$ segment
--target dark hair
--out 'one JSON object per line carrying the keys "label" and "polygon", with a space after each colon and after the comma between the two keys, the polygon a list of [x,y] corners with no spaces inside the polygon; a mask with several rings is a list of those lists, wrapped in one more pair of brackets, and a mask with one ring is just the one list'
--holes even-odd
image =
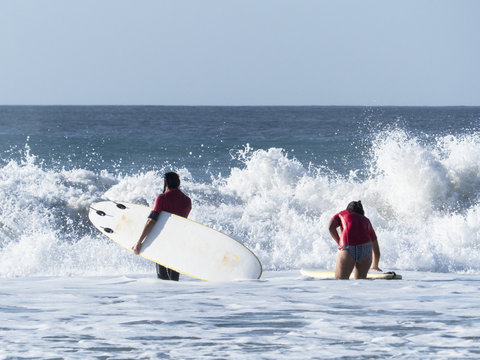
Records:
{"label": "dark hair", "polygon": [[178,188],[180,185],[180,179],[178,175],[174,172],[169,172],[164,174],[164,190],[165,192],[167,185],[170,190]]}
{"label": "dark hair", "polygon": [[346,209],[347,210],[351,212],[354,212],[362,215],[366,215],[365,214],[361,201],[360,200],[358,201],[353,201],[349,203]]}

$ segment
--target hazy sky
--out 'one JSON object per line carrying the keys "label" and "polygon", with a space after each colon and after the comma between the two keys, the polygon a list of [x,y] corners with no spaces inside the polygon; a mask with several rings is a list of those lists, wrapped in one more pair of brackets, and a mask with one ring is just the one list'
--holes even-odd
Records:
{"label": "hazy sky", "polygon": [[397,0],[327,0],[205,0],[178,1],[148,0],[0,0],[0,104],[225,105],[480,105],[480,0]]}

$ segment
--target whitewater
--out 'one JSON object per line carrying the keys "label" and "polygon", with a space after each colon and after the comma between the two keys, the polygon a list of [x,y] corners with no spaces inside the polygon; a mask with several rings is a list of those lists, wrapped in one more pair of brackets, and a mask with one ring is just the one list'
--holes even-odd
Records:
{"label": "whitewater", "polygon": [[[140,109],[129,110],[140,119],[131,125],[114,109],[2,108],[0,135],[3,140],[0,173],[0,358],[68,358],[139,359],[169,358],[262,359],[416,358],[420,359],[473,358],[480,356],[478,298],[480,274],[480,210],[478,190],[480,183],[480,109],[469,109],[468,121],[455,109],[393,109],[389,110],[315,109],[290,110],[270,108],[250,109]],[[161,190],[163,173],[172,169],[181,175],[183,191],[192,198],[193,208],[189,217],[237,238],[260,258],[265,271],[260,281],[244,280],[228,283],[207,283],[183,277],[179,283],[157,281],[152,263],[131,254],[102,235],[88,222],[89,204],[102,199],[118,200],[150,205]],[[298,270],[303,267],[334,269],[336,248],[326,229],[330,217],[353,200],[361,200],[377,234],[381,250],[380,268],[402,274],[403,281],[343,281],[303,279]],[[147,133],[137,133],[139,124],[148,128],[154,117],[181,120],[172,132],[157,134],[158,144]],[[108,123],[110,127],[95,128],[90,118]],[[422,130],[411,126],[413,120],[430,124]],[[254,122],[245,122],[245,113],[256,117]]]}

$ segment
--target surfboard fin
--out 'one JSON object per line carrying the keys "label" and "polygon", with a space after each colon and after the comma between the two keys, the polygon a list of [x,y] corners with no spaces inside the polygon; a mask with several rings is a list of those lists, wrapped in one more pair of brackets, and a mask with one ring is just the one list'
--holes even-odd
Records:
{"label": "surfboard fin", "polygon": [[102,216],[106,216],[106,213],[104,211],[95,209],[96,208],[90,207],[90,209],[95,211],[97,215]]}
{"label": "surfboard fin", "polygon": [[114,232],[111,228],[102,228],[104,231],[110,234]]}
{"label": "surfboard fin", "polygon": [[121,209],[123,210],[127,208],[126,206],[120,203],[114,202],[116,204],[117,208]]}

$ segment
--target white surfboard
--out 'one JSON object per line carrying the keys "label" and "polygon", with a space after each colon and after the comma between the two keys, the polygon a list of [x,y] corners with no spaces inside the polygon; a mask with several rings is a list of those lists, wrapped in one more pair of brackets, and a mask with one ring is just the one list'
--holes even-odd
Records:
{"label": "white surfboard", "polygon": [[[262,266],[255,254],[239,242],[223,233],[191,220],[166,212],[162,211],[153,229],[143,244],[140,255],[147,259],[189,276],[203,280],[212,281],[227,281],[239,279],[259,279],[262,273]],[[124,202],[102,201],[91,205],[89,213],[89,219],[101,232],[122,246],[131,251],[131,247],[135,244],[142,232],[151,209],[146,206]]]}
{"label": "white surfboard", "polygon": [[[315,269],[301,269],[300,272],[303,276],[315,278],[320,279],[335,279],[335,273],[334,271]],[[367,279],[385,279],[389,280],[396,279],[402,279],[402,276],[393,272],[382,272],[370,271],[367,275]],[[349,279],[354,279],[353,271]]]}

